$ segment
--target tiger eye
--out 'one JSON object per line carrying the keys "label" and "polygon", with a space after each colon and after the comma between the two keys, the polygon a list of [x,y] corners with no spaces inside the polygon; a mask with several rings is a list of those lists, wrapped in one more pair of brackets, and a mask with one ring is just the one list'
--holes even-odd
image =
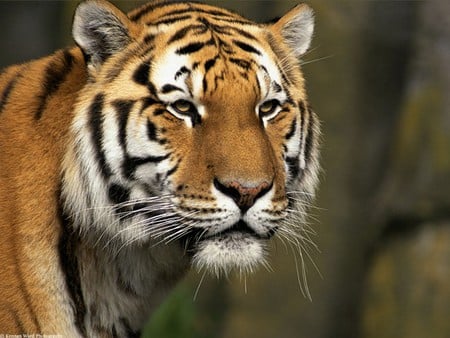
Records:
{"label": "tiger eye", "polygon": [[270,100],[261,104],[259,110],[261,117],[266,116],[270,114],[278,107],[279,103],[277,100]]}
{"label": "tiger eye", "polygon": [[173,108],[174,108],[180,113],[187,113],[193,110],[193,104],[190,102],[186,100],[178,100],[172,104]]}

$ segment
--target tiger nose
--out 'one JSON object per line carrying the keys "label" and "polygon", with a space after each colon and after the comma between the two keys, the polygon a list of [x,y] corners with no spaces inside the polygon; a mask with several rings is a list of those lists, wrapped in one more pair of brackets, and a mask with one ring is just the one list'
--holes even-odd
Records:
{"label": "tiger nose", "polygon": [[264,181],[254,186],[249,187],[243,185],[237,181],[232,181],[225,183],[220,182],[219,179],[215,178],[214,183],[215,188],[224,194],[232,198],[237,205],[240,209],[243,214],[254,205],[257,199],[258,199],[267,193],[272,188],[273,182],[269,183]]}

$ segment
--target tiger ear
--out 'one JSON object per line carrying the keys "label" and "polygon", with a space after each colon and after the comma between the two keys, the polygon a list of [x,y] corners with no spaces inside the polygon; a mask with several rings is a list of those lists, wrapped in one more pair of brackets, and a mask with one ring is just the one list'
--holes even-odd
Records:
{"label": "tiger ear", "polygon": [[272,31],[276,34],[280,35],[291,49],[292,49],[296,57],[299,57],[307,51],[310,45],[312,39],[314,28],[314,13],[312,9],[305,4],[299,4],[283,16],[271,26]]}
{"label": "tiger ear", "polygon": [[78,5],[74,16],[72,32],[75,41],[82,50],[86,58],[86,62],[96,68],[100,66],[108,57],[122,50],[131,42],[130,31],[131,23],[125,14],[108,2],[103,0],[87,0]]}

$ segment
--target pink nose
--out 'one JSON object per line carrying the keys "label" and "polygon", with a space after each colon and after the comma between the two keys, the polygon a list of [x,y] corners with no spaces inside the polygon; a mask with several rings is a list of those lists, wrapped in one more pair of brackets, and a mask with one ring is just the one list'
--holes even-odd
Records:
{"label": "pink nose", "polygon": [[232,198],[241,210],[243,214],[244,213],[255,204],[256,200],[258,199],[268,192],[272,187],[272,183],[262,182],[254,186],[250,187],[243,186],[240,182],[236,181],[226,182],[228,183],[222,183],[216,178],[214,180],[214,184],[217,189],[226,195]]}

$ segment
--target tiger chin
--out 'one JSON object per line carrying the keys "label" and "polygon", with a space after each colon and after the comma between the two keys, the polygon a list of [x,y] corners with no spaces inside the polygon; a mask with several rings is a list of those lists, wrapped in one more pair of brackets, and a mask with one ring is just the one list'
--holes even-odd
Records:
{"label": "tiger chin", "polygon": [[2,280],[0,284],[0,334],[48,334],[72,337],[137,337],[147,319],[190,266],[219,275],[233,271],[248,273],[266,263],[269,239],[278,236],[294,243],[300,241],[304,214],[314,195],[318,174],[318,146],[319,124],[308,103],[299,59],[309,47],[313,31],[313,11],[302,3],[273,23],[258,24],[225,9],[197,3],[153,1],[126,15],[104,0],[87,0],[78,6],[74,16],[73,35],[76,45],[35,61],[6,68],[0,76],[0,263]]}

